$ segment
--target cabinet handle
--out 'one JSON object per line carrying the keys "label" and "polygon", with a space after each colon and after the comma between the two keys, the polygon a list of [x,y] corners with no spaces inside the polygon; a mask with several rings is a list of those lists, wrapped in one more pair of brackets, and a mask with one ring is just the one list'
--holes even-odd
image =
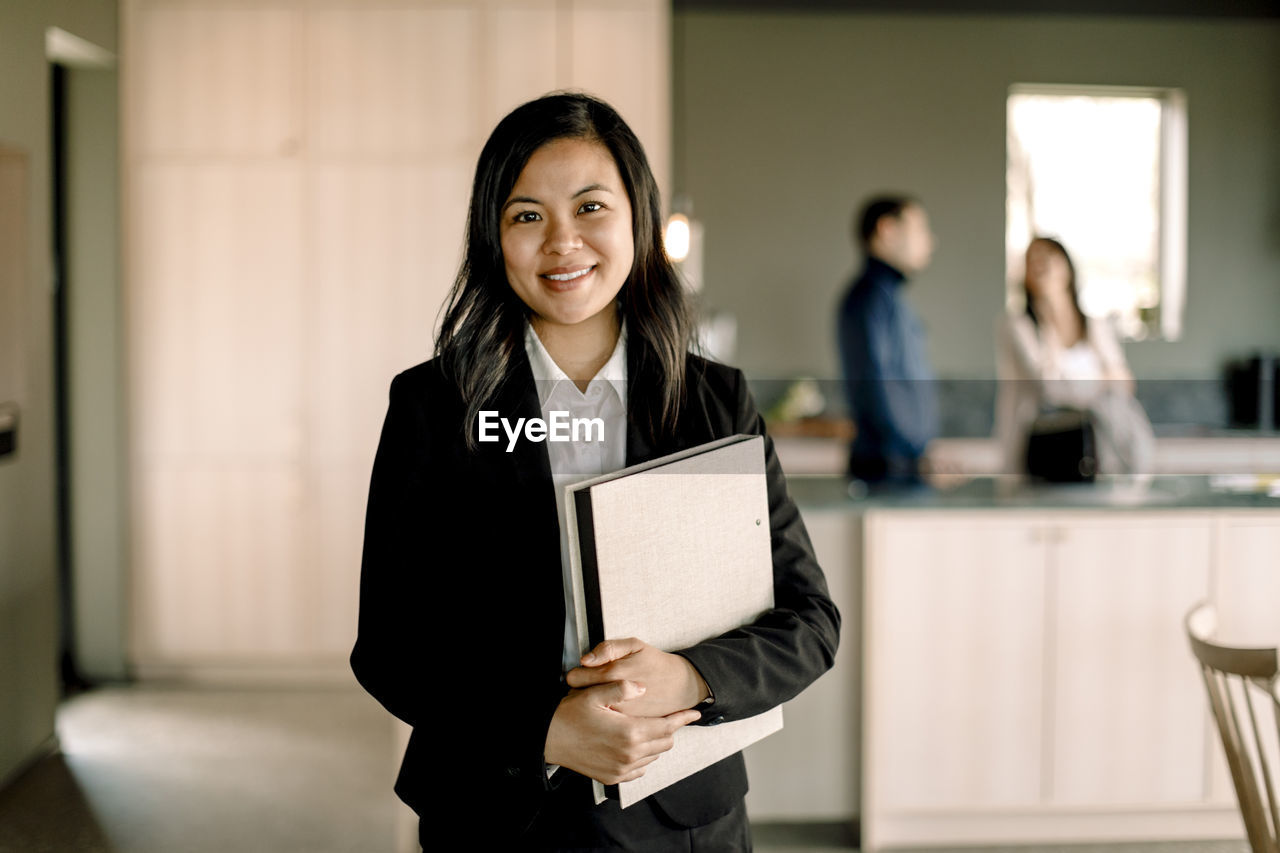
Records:
{"label": "cabinet handle", "polygon": [[1034,543],[1041,543],[1041,542],[1053,544],[1065,542],[1069,533],[1065,527],[1053,526],[1035,526],[1030,529],[1029,534],[1030,541]]}

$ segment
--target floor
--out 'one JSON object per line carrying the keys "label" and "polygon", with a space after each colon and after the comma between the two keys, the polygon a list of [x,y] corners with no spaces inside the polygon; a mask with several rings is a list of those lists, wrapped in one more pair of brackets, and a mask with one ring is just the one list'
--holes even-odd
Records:
{"label": "floor", "polygon": [[388,795],[393,780],[391,727],[385,712],[372,699],[353,690],[239,691],[138,687],[101,689],[65,702],[57,724],[62,751],[39,764],[0,795],[0,853],[80,852],[145,853],[260,851],[267,853],[394,850],[395,801]]}
{"label": "floor", "polygon": [[[0,853],[395,853],[398,803],[390,796],[392,731],[384,710],[357,690],[222,690],[148,686],[100,688],[65,702],[57,722],[61,747],[0,792]],[[833,824],[769,824],[754,827],[757,853],[846,853],[858,849],[848,826]],[[1002,853],[1248,853],[1244,842],[1194,844],[1152,844],[1087,847],[1002,848]]]}

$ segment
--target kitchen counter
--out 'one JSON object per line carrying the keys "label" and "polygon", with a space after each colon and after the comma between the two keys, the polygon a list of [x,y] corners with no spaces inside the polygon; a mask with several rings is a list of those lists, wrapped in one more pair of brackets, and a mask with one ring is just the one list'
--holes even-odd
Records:
{"label": "kitchen counter", "polygon": [[1271,491],[1280,487],[1280,476],[1230,475],[1186,475],[1139,478],[1127,477],[1102,478],[1091,484],[1040,485],[1026,483],[1015,477],[978,477],[947,491],[927,487],[868,490],[855,483],[852,488],[842,476],[795,476],[788,479],[790,492],[801,509],[865,511],[869,509],[969,509],[1034,510],[1075,508],[1148,510],[1166,508],[1211,509],[1263,508],[1280,509],[1280,496]]}
{"label": "kitchen counter", "polygon": [[[1155,443],[1152,474],[1159,476],[1240,473],[1261,473],[1280,474],[1280,434],[1230,431],[1208,435],[1159,436]],[[792,476],[840,475],[845,471],[849,441],[828,436],[794,435],[784,430],[774,438],[777,453],[785,471]],[[990,438],[952,438],[938,438],[931,447],[950,469],[971,476],[1005,475],[1005,464],[999,443]]]}
{"label": "kitchen counter", "polygon": [[788,481],[845,622],[834,669],[786,706],[784,731],[748,748],[749,812],[757,820],[852,820],[861,827],[862,849],[1238,838],[1241,832],[1234,794],[1181,620],[1194,604],[1209,600],[1217,606],[1220,639],[1242,645],[1268,645],[1280,640],[1280,576],[1273,556],[1280,553],[1280,498],[1268,493],[1278,480],[1274,475],[1238,474],[1113,478],[1086,485],[1031,485],[1012,477],[977,477],[951,490],[889,490],[851,496],[842,476],[790,476]]}

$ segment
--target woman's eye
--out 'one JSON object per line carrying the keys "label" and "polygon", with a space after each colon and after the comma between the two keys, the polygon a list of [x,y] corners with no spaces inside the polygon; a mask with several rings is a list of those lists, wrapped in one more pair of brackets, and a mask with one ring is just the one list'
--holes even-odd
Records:
{"label": "woman's eye", "polygon": [[538,221],[540,218],[536,212],[532,211],[520,211],[513,217],[513,221],[517,223],[525,223]]}
{"label": "woman's eye", "polygon": [[579,213],[586,213],[595,212],[603,209],[604,205],[599,202],[591,201],[589,202],[585,202],[579,209]]}

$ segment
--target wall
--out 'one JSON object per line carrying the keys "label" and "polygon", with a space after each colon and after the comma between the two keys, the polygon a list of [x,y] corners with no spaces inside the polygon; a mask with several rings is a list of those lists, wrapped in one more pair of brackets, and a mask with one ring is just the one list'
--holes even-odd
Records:
{"label": "wall", "polygon": [[57,690],[56,549],[55,534],[50,248],[49,68],[45,55],[45,29],[55,25],[110,51],[116,48],[116,4],[107,0],[6,0],[0,9],[0,145],[23,150],[27,154],[26,289],[22,327],[21,426],[18,455],[0,462],[0,781],[14,773],[53,735]]}
{"label": "wall", "polygon": [[74,569],[73,600],[75,657],[81,674],[94,681],[119,680],[127,676],[125,640],[127,633],[128,497],[126,471],[123,383],[123,341],[119,268],[120,216],[118,126],[118,75],[114,69],[72,68],[66,72],[66,206],[68,364],[71,552]]}
{"label": "wall", "polygon": [[738,361],[754,379],[799,374],[836,377],[833,307],[858,262],[848,233],[854,208],[864,196],[881,189],[904,189],[924,199],[940,244],[933,264],[908,290],[930,334],[931,354],[941,377],[965,378],[994,376],[992,328],[1003,301],[1005,98],[1012,82],[1180,86],[1187,94],[1189,117],[1188,299],[1183,341],[1128,344],[1128,356],[1139,379],[1218,377],[1223,360],[1257,347],[1280,347],[1280,83],[1280,25],[1277,21],[816,13],[682,12],[673,19],[676,191],[689,193],[705,226],[705,301],[739,317]]}
{"label": "wall", "polygon": [[132,497],[130,658],[139,677],[351,680],[347,659],[355,636],[363,514],[370,471],[393,375],[431,356],[434,323],[458,268],[471,181],[479,151],[496,122],[516,105],[556,88],[581,87],[614,103],[643,140],[662,182],[669,164],[669,8],[665,0],[359,0],[193,3],[186,0],[129,0],[122,4],[122,139],[130,493]]}

